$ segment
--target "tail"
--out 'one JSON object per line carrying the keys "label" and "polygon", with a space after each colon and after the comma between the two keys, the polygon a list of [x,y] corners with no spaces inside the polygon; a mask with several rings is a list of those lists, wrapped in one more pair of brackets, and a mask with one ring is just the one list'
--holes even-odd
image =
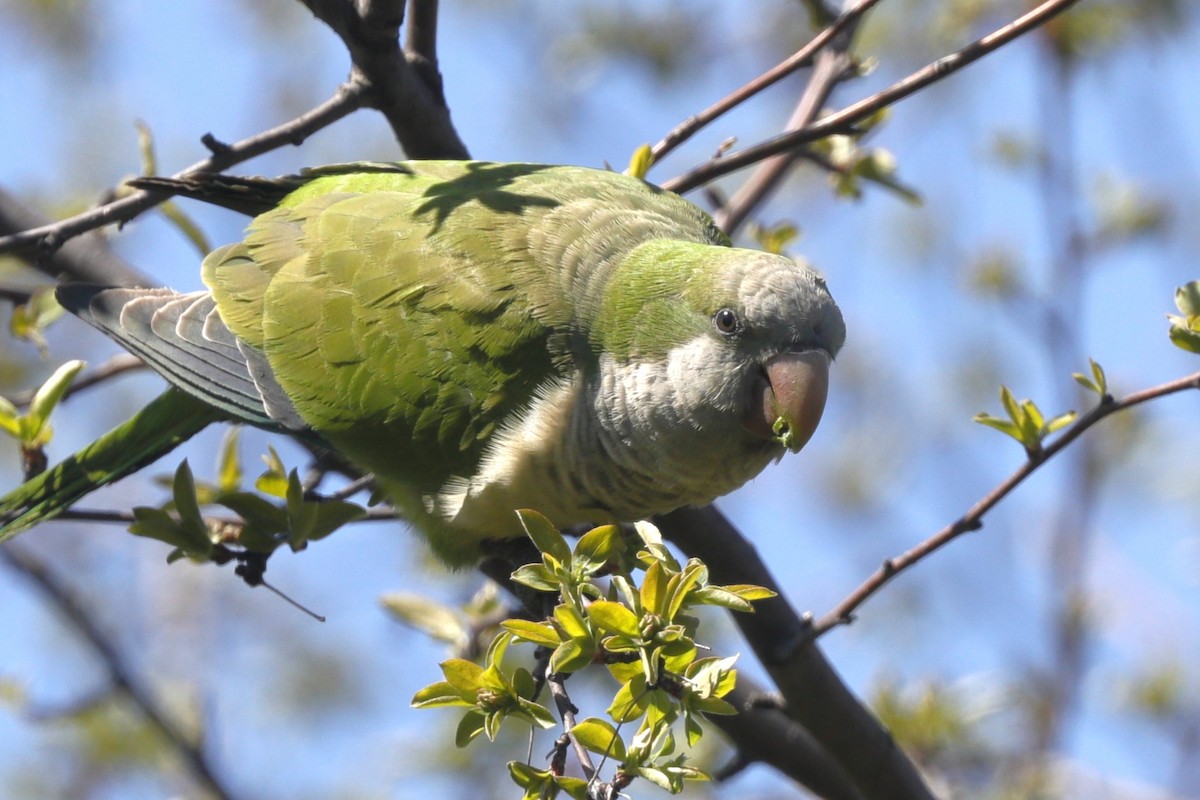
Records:
{"label": "tail", "polygon": [[169,452],[210,424],[229,418],[213,407],[174,388],[169,388],[129,420],[110,431],[91,444],[0,499],[0,543],[33,526],[56,516],[90,493],[140,469]]}

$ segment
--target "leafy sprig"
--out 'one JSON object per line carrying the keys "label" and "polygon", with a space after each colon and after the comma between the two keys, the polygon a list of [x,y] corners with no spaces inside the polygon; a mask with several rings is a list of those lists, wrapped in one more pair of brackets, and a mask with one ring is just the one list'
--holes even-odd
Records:
{"label": "leafy sprig", "polygon": [[[753,601],[774,595],[767,588],[745,585],[719,586],[710,584],[707,566],[694,558],[680,565],[651,524],[638,523],[631,533],[614,524],[597,527],[584,534],[572,547],[548,519],[534,511],[519,511],[524,529],[541,554],[541,561],[521,566],[512,574],[513,581],[539,591],[555,593],[558,601],[545,620],[513,619],[504,621],[483,666],[456,658],[442,663],[444,680],[419,690],[412,703],[419,707],[456,706],[469,709],[458,727],[457,743],[462,747],[484,732],[492,739],[504,719],[513,718],[545,727],[549,712],[529,690],[536,683],[525,666],[508,672],[500,660],[510,643],[530,643],[545,653],[546,675],[561,677],[602,664],[619,685],[604,717],[590,717],[568,728],[576,744],[614,764],[611,786],[618,791],[638,777],[673,792],[680,792],[684,781],[707,778],[702,771],[686,763],[688,754],[677,751],[675,725],[681,720],[687,747],[695,746],[703,734],[702,715],[736,713],[723,697],[735,687],[735,658],[699,657],[698,619],[687,612],[699,605],[713,605],[749,612]],[[509,773],[530,797],[551,796],[559,791],[581,798],[587,786],[556,771],[514,761]],[[638,724],[627,741],[621,736],[621,726]]]}

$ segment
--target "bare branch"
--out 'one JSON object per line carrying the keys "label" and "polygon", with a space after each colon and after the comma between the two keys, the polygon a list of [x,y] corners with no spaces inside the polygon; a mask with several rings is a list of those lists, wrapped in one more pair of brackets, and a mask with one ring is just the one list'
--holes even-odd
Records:
{"label": "bare branch", "polygon": [[713,506],[702,508],[684,508],[655,518],[665,536],[709,566],[713,582],[724,584],[750,583],[765,586],[779,593],[777,597],[755,603],[754,614],[736,614],[732,616],[785,700],[784,713],[807,730],[844,771],[865,800],[933,800],[915,767],[880,723],[853,695],[811,639],[810,627],[789,603],[752,544]]}
{"label": "bare branch", "polygon": [[592,781],[596,779],[597,775],[596,769],[587,750],[581,745],[571,733],[576,724],[575,716],[577,709],[571,701],[564,685],[563,676],[556,673],[547,674],[547,682],[556,707],[563,722],[564,733],[568,735],[574,751],[587,780]]}
{"label": "bare branch", "polygon": [[765,693],[748,676],[739,671],[736,688],[723,698],[739,710],[735,715],[710,716],[706,719],[732,740],[738,749],[737,762],[742,766],[755,762],[771,766],[825,800],[862,800],[862,796],[854,787],[846,773],[803,727],[790,718],[778,708],[765,707],[755,701]]}
{"label": "bare branch", "polygon": [[[754,173],[714,215],[718,226],[732,237],[750,214],[775,188],[802,155],[800,149],[768,158],[760,163]],[[853,29],[850,28],[841,42],[819,54],[811,77],[788,123],[788,130],[801,129],[810,124],[828,99],[834,87],[850,64],[850,60],[846,52]]]}
{"label": "bare branch", "polygon": [[[452,125],[435,63],[427,60],[427,51],[433,47],[428,40],[436,31],[430,21],[436,14],[436,3],[414,1],[412,10],[418,29],[412,59],[399,47],[399,26],[404,14],[395,12],[402,5],[400,0],[377,0],[356,6],[351,0],[299,0],[319,19],[330,27],[342,40],[350,54],[353,65],[352,79],[368,88],[368,104],[384,114],[407,157],[418,159],[467,159],[470,154]],[[370,17],[360,16],[360,9],[370,12]],[[379,9],[385,6],[391,10],[388,14]]]}
{"label": "bare branch", "polygon": [[832,42],[834,38],[880,0],[862,0],[841,15],[789,58],[741,87],[698,114],[691,117],[678,125],[652,148],[652,164],[661,161],[665,156],[708,124],[737,106],[796,71],[812,64],[815,55]]}
{"label": "bare branch", "polygon": [[87,608],[45,565],[22,549],[11,545],[0,549],[0,560],[32,582],[90,646],[104,664],[114,687],[134,703],[151,726],[158,731],[166,744],[182,761],[193,778],[211,796],[220,800],[231,800],[236,797],[215,774],[201,745],[192,741],[192,736],[160,707],[149,690],[143,687],[114,644],[102,630]]}
{"label": "bare branch", "polygon": [[[51,276],[69,275],[78,280],[97,283],[120,285],[133,285],[149,282],[136,268],[115,254],[99,232],[65,241],[61,247],[32,248],[17,252],[36,269]],[[45,229],[53,224],[40,214],[27,207],[6,191],[0,188],[0,238],[0,244],[14,234],[30,230]]]}
{"label": "bare branch", "polygon": [[836,112],[826,115],[805,128],[776,136],[742,150],[712,159],[687,173],[662,184],[662,188],[678,193],[685,193],[716,178],[828,135],[852,130],[854,124],[963,68],[973,62],[1034,29],[1076,4],[1080,0],[1047,0],[1023,16],[951,54],[939,59],[883,90]]}
{"label": "bare branch", "polygon": [[437,58],[436,44],[437,33],[438,0],[409,0],[408,5],[405,45],[404,49],[410,60],[417,57],[432,66],[436,72]]}
{"label": "bare branch", "polygon": [[1034,452],[1022,466],[977,502],[961,517],[915,547],[900,555],[886,560],[880,568],[845,599],[811,626],[811,636],[817,638],[837,626],[853,621],[853,612],[893,577],[912,566],[964,533],[981,529],[983,516],[1045,463],[1068,446],[1092,426],[1109,415],[1161,397],[1191,389],[1200,389],[1200,371],[1189,376],[1131,394],[1119,400],[1107,397],[1068,428],[1048,446]]}
{"label": "bare branch", "polygon": [[[221,144],[208,135],[206,141],[212,151],[211,156],[172,176],[182,178],[195,173],[218,172],[287,144],[299,145],[309,136],[362,107],[366,88],[362,83],[353,80],[339,87],[333,97],[297,118],[274,128],[230,145]],[[52,252],[69,239],[87,231],[111,224],[125,222],[167,198],[167,194],[140,190],[83,213],[58,222],[28,229],[0,238],[0,253],[12,253],[36,259],[41,248]],[[72,270],[62,272],[72,278],[88,279]],[[153,286],[153,281],[138,276],[135,282]]]}

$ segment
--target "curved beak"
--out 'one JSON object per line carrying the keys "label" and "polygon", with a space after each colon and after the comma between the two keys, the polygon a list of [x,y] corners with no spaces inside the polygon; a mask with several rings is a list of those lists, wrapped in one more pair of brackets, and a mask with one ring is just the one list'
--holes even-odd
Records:
{"label": "curved beak", "polygon": [[754,435],[780,444],[792,452],[799,452],[812,436],[819,424],[826,401],[829,382],[829,355],[820,349],[807,351],[782,353],[771,358],[764,366],[765,379],[756,387],[750,409],[743,421],[743,426]]}

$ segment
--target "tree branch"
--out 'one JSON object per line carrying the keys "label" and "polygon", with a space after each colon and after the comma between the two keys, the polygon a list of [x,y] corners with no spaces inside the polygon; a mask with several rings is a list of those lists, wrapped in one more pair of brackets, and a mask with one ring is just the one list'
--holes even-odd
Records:
{"label": "tree branch", "polygon": [[589,752],[580,744],[572,733],[576,723],[575,715],[577,711],[566,690],[563,677],[556,673],[547,674],[547,682],[557,710],[563,723],[564,734],[568,736],[573,749],[586,779],[590,782],[598,779],[596,768],[591,759]]}
{"label": "tree branch", "polygon": [[737,747],[737,764],[757,762],[771,767],[805,787],[817,796],[826,800],[863,800],[846,773],[803,727],[787,716],[780,708],[765,706],[758,701],[766,693],[743,673],[739,673],[736,686],[724,699],[738,709],[738,714],[707,717],[707,721],[722,731]]}
{"label": "tree branch", "polygon": [[865,800],[933,800],[915,767],[880,723],[852,694],[812,640],[808,623],[794,610],[755,549],[713,506],[702,508],[684,508],[655,518],[664,535],[692,556],[698,557],[709,567],[714,584],[753,583],[775,590],[779,596],[755,603],[755,613],[732,616],[784,698],[783,713],[803,727],[838,763]]}
{"label": "tree branch", "polygon": [[1092,426],[1109,415],[1161,397],[1191,389],[1200,389],[1200,371],[1189,376],[1131,394],[1120,400],[1105,396],[1098,405],[1082,416],[1049,445],[1033,452],[1023,465],[977,502],[961,517],[915,547],[900,555],[886,560],[881,567],[845,599],[811,626],[811,638],[817,638],[835,627],[852,622],[854,611],[892,578],[964,533],[981,529],[984,515],[1022,483],[1040,467],[1068,446]]}
{"label": "tree branch", "polygon": [[799,130],[781,134],[739,151],[714,158],[694,169],[661,185],[663,189],[683,194],[716,178],[831,134],[851,130],[854,124],[885,108],[946,77],[1041,25],[1076,4],[1080,0],[1047,0],[1040,5],[1015,20],[953,53],[937,60],[881,91],[838,111],[827,115]]}
{"label": "tree branch", "polygon": [[133,671],[82,603],[39,561],[19,548],[10,545],[0,549],[0,559],[35,585],[91,647],[104,664],[114,687],[134,703],[151,726],[156,729],[171,750],[178,756],[197,783],[211,796],[220,800],[231,800],[236,797],[217,777],[202,747],[191,740],[191,736],[160,707],[147,689],[141,687]]}
{"label": "tree branch", "polygon": [[[144,284],[149,280],[133,266],[115,254],[100,233],[73,238],[57,248],[34,246],[23,251],[16,251],[36,269],[51,276],[66,274],[78,280],[103,284],[124,285]],[[6,191],[0,188],[0,245],[15,234],[32,230],[47,230],[55,224],[26,206]]]}
{"label": "tree branch", "polygon": [[470,154],[452,125],[435,62],[427,57],[435,50],[431,39],[436,33],[436,2],[414,0],[410,7],[417,29],[413,33],[411,58],[399,46],[399,27],[404,18],[403,0],[360,0],[359,5],[350,0],[300,0],[315,16],[331,28],[345,44],[353,63],[352,80],[368,88],[367,103],[384,115],[406,155],[415,159],[467,159]]}
{"label": "tree branch", "polygon": [[409,0],[407,15],[406,37],[404,49],[410,59],[419,58],[436,70],[437,60],[436,47],[437,31],[438,0]]}
{"label": "tree branch", "polygon": [[652,148],[652,164],[657,163],[682,143],[713,121],[790,74],[813,63],[814,56],[832,42],[834,38],[880,0],[862,0],[846,11],[790,57],[702,111],[679,124]]}
{"label": "tree branch", "polygon": [[[218,142],[208,134],[204,140],[212,152],[211,156],[172,176],[180,179],[195,173],[218,172],[287,144],[299,145],[309,136],[362,107],[366,90],[365,85],[353,79],[341,86],[329,100],[291,121],[230,145]],[[118,199],[64,220],[23,230],[0,238],[0,253],[13,253],[33,260],[36,267],[40,255],[58,250],[68,240],[83,233],[106,225],[128,221],[168,197],[165,193],[138,190]],[[75,272],[76,262],[73,258],[62,274],[74,279],[89,280],[87,276]],[[138,279],[117,282],[153,285],[153,281],[134,273]],[[50,274],[61,274],[42,269]]]}
{"label": "tree branch", "polygon": [[[760,163],[754,173],[714,215],[715,223],[732,238],[748,216],[778,185],[801,156],[800,149],[769,158]],[[829,98],[834,87],[851,63],[847,51],[854,28],[850,26],[831,48],[818,53],[812,75],[787,125],[788,130],[800,129],[810,124]]]}

